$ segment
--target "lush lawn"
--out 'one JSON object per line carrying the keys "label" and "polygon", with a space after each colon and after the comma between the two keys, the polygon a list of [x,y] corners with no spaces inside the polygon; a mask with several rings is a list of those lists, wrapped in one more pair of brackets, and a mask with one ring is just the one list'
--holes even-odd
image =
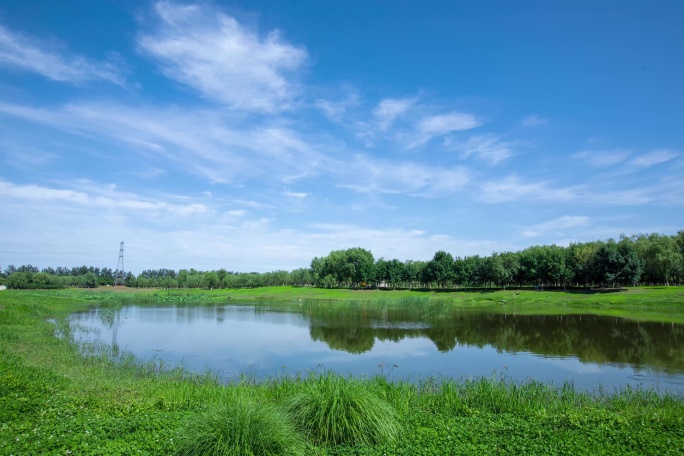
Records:
{"label": "lush lawn", "polygon": [[281,287],[250,290],[183,291],[170,294],[161,290],[140,293],[78,290],[0,292],[0,454],[190,454],[220,447],[216,442],[237,442],[222,446],[227,454],[245,454],[250,447],[258,454],[408,454],[684,454],[684,398],[643,391],[588,393],[536,383],[516,385],[501,378],[466,381],[436,380],[415,384],[386,382],[383,378],[353,379],[319,371],[308,378],[278,378],[256,384],[248,378],[234,385],[220,385],[211,374],[193,375],[179,371],[166,371],[153,362],[144,363],[98,346],[84,352],[68,340],[68,328],[64,323],[66,314],[99,303],[118,305],[126,301],[169,302],[235,301],[279,299],[285,301],[330,300],[330,306],[348,301],[411,302],[415,296],[428,296],[430,300],[446,300],[456,306],[510,306],[521,312],[588,312],[676,322],[684,321],[684,289],[639,289],[616,293],[566,293],[551,291],[446,292],[308,289]]}

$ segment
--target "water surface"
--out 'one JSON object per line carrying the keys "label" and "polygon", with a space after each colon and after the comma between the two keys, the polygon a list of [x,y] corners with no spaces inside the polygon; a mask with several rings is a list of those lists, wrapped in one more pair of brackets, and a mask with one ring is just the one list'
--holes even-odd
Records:
{"label": "water surface", "polygon": [[355,375],[383,374],[392,379],[416,380],[428,377],[473,378],[504,375],[517,381],[536,380],[561,385],[568,381],[579,387],[612,389],[629,385],[684,392],[684,326],[670,323],[646,323],[617,318],[588,315],[543,316],[516,315],[515,310],[468,310],[428,305],[415,308],[365,308],[358,305],[340,306],[321,305],[262,305],[178,306],[155,307],[130,305],[119,310],[99,309],[72,315],[71,322],[76,340],[106,343],[128,350],[141,359],[159,358],[171,365],[179,364],[196,371],[212,370],[228,381],[244,373],[260,378],[327,369]]}

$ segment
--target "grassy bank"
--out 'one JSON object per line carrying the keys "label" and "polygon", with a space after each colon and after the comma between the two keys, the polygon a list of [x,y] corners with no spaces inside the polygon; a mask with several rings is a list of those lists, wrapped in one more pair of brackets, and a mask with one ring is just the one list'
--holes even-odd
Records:
{"label": "grassy bank", "polygon": [[323,372],[297,378],[282,377],[258,383],[246,378],[231,385],[221,385],[211,373],[195,375],[179,370],[166,370],[156,362],[141,362],[129,356],[96,346],[81,350],[69,341],[65,316],[98,303],[117,305],[130,300],[153,303],[218,301],[279,300],[288,301],[330,300],[332,306],[352,301],[378,305],[391,300],[410,302],[417,296],[464,306],[514,306],[521,311],[591,311],[652,316],[669,315],[678,321],[684,311],[684,289],[640,289],[627,292],[591,294],[523,291],[472,293],[455,292],[437,293],[270,288],[266,289],[171,293],[159,290],[141,293],[98,291],[0,292],[0,454],[192,454],[193,449],[204,453],[217,437],[231,438],[243,450],[250,448],[265,454],[432,454],[676,454],[684,453],[684,399],[647,391],[581,392],[569,386],[558,388],[538,383],[514,384],[501,377],[468,381],[428,380],[418,384],[388,382],[382,377],[354,379]]}
{"label": "grassy bank", "polygon": [[268,287],[249,289],[209,290],[114,289],[108,286],[93,290],[62,290],[51,292],[54,297],[70,296],[76,301],[86,298],[97,301],[120,302],[132,302],[165,303],[203,301],[210,300],[216,302],[325,302],[332,305],[343,305],[350,302],[371,305],[386,305],[399,302],[427,302],[465,308],[485,308],[520,314],[554,315],[561,314],[586,314],[621,317],[642,321],[652,321],[684,324],[684,287],[648,287],[632,288],[621,291],[608,290],[536,291],[531,289],[486,291],[440,290],[366,290],[289,287]]}

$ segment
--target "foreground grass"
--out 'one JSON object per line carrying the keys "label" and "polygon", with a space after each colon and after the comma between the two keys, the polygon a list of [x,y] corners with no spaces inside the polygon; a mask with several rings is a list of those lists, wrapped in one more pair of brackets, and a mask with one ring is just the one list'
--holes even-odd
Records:
{"label": "foreground grass", "polygon": [[[558,388],[538,383],[514,384],[501,377],[464,381],[437,379],[416,384],[386,381],[383,377],[356,379],[323,372],[301,377],[281,377],[258,383],[247,378],[230,385],[221,385],[212,374],[193,375],[179,370],[166,370],[154,361],[144,363],[98,346],[82,351],[69,341],[65,316],[95,303],[89,292],[3,292],[0,296],[0,454],[180,454],[202,435],[233,435],[235,428],[219,429],[213,420],[225,424],[225,411],[236,406],[230,416],[247,417],[237,423],[265,422],[285,432],[279,442],[291,441],[292,454],[315,454],[335,455],[510,454],[684,454],[684,398],[638,390],[587,393],[568,386]],[[682,299],[676,290],[642,290],[621,296],[605,295],[582,297],[558,295],[557,309],[577,300],[579,308],[610,304],[622,312],[648,306],[654,312],[659,301],[673,314],[681,313]],[[397,419],[379,426],[379,437],[365,441],[352,426],[340,434],[343,438],[325,439],[325,422],[335,431],[355,410],[370,416],[379,409],[384,417],[394,415]],[[315,403],[346,397],[344,391],[362,391],[369,394],[332,413],[313,408],[311,417],[295,416],[312,397]],[[484,297],[500,297],[496,293],[450,294],[438,299],[462,299],[462,305],[475,305]],[[240,299],[255,299],[280,291],[275,289],[240,295]],[[409,298],[409,291],[391,295],[379,291],[374,299]],[[238,299],[233,290],[212,293],[204,297]],[[506,292],[533,307],[541,292],[529,297]],[[299,299],[305,290],[282,290],[287,299]],[[252,410],[269,409],[274,413],[252,418]],[[154,301],[164,294],[158,291],[141,298]],[[342,297],[325,299],[348,299],[346,290],[334,290]],[[377,416],[363,423],[380,423]],[[260,443],[244,440],[255,449]],[[54,337],[57,331],[67,337]],[[190,423],[205,425],[194,428]]]}

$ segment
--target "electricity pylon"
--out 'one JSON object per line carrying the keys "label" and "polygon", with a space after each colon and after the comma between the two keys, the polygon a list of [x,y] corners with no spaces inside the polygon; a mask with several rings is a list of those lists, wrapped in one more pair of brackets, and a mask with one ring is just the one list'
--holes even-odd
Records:
{"label": "electricity pylon", "polygon": [[121,241],[120,245],[119,256],[117,266],[114,277],[114,286],[125,286],[125,281],[124,258],[124,241]]}

